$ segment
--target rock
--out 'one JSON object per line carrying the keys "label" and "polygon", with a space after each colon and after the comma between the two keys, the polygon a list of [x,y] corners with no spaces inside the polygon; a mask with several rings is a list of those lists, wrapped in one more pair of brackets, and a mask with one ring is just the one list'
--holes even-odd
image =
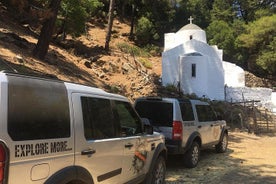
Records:
{"label": "rock", "polygon": [[102,79],[106,77],[105,74],[106,73],[101,73],[97,75]]}
{"label": "rock", "polygon": [[128,63],[124,63],[122,67],[123,71],[123,73],[126,72],[124,73],[128,73],[132,71],[133,71],[133,67]]}
{"label": "rock", "polygon": [[86,59],[83,61],[83,62],[86,67],[88,68],[92,68],[91,65],[91,61]]}
{"label": "rock", "polygon": [[101,56],[97,55],[98,56],[93,56],[88,59],[92,62],[96,62]]}
{"label": "rock", "polygon": [[20,64],[24,64],[24,60],[22,56],[18,55],[16,55],[13,59],[15,60],[13,61],[20,63]]}

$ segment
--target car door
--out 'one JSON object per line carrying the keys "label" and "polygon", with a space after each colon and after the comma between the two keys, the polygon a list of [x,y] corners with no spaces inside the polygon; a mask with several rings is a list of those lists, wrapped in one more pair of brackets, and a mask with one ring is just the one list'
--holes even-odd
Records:
{"label": "car door", "polygon": [[117,130],[112,113],[111,104],[111,100],[98,96],[84,96],[80,94],[73,94],[72,97],[74,113],[76,135],[75,140],[75,164],[88,170],[92,176],[95,183],[122,183],[120,182],[122,172],[123,150],[124,141],[117,134]]}
{"label": "car door", "polygon": [[122,101],[114,101],[114,106],[115,116],[119,123],[121,127],[121,135],[124,141],[124,151],[123,168],[122,175],[121,179],[122,183],[136,179],[143,175],[145,172],[146,164],[150,162],[147,162],[149,153],[147,149],[148,148],[146,136],[142,134],[142,125],[140,119],[130,104],[130,103]]}
{"label": "car door", "polygon": [[209,116],[207,111],[207,107],[209,106],[205,105],[198,104],[196,105],[195,105],[197,117],[198,120],[197,123],[198,132],[200,133],[202,141],[202,145],[206,145],[212,143],[213,141],[212,133],[213,127],[213,122],[209,120]]}
{"label": "car door", "polygon": [[215,142],[219,140],[220,136],[221,128],[221,123],[222,125],[221,121],[217,120],[217,117],[214,111],[211,107],[212,106],[207,106],[206,109],[207,107],[208,116],[209,114],[209,119],[212,123],[211,126],[212,130],[211,132],[212,136],[211,138],[213,142]]}

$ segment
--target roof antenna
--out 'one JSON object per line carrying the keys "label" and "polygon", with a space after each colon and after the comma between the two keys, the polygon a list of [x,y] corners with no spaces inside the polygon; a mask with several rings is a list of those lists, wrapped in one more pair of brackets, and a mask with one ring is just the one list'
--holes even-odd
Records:
{"label": "roof antenna", "polygon": [[18,73],[18,71],[7,63],[4,59],[0,58],[0,61],[3,63],[14,72],[17,73]]}

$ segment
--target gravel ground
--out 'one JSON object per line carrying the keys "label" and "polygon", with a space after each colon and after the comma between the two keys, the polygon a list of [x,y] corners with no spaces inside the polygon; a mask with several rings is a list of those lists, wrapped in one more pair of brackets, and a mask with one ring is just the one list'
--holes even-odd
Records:
{"label": "gravel ground", "polygon": [[214,149],[210,149],[202,151],[200,161],[197,167],[193,169],[189,169],[184,167],[181,162],[181,159],[177,157],[168,157],[167,168],[166,184],[171,184],[192,183],[192,184],[199,183],[206,184],[204,183],[217,184],[251,183],[276,184],[276,135],[267,135],[257,136],[252,134],[237,132],[229,132],[229,143],[227,153],[217,154]]}

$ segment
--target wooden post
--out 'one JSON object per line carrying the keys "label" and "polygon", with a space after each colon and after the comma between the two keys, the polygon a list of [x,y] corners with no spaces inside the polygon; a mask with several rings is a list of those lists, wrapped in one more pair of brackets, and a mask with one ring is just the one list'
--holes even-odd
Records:
{"label": "wooden post", "polygon": [[269,132],[269,123],[268,118],[267,109],[265,109],[265,116],[267,127],[267,132]]}
{"label": "wooden post", "polygon": [[[254,131],[256,134],[257,129],[258,131],[257,119],[256,115],[256,111],[254,107],[254,101],[253,99],[252,104],[253,115],[254,125]],[[257,131],[257,133],[258,133],[258,132]]]}

